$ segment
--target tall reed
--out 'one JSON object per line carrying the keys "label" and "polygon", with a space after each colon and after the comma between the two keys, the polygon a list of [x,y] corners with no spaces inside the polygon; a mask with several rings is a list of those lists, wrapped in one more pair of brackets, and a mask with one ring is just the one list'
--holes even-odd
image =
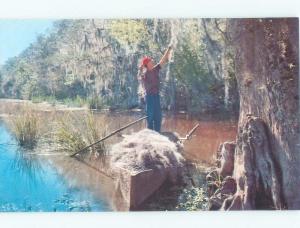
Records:
{"label": "tall reed", "polygon": [[38,114],[29,106],[28,106],[21,108],[21,112],[14,116],[11,120],[12,130],[15,137],[19,145],[30,149],[34,148],[40,137],[40,122]]}
{"label": "tall reed", "polygon": [[[76,152],[93,143],[103,137],[106,131],[105,121],[96,121],[94,116],[92,112],[84,113],[85,114],[79,113],[69,112],[62,117],[58,120],[56,129],[55,134],[55,140],[60,150],[71,154]],[[94,154],[98,156],[102,156],[106,154],[106,149],[104,143],[99,143],[85,151]]]}

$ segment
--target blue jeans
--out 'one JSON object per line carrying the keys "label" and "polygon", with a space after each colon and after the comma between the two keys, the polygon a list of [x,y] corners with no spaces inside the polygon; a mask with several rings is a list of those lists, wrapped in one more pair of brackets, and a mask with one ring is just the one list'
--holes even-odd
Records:
{"label": "blue jeans", "polygon": [[160,103],[160,98],[159,94],[147,94],[146,97],[146,103],[147,121],[147,127],[150,129],[160,132],[161,129],[162,115]]}

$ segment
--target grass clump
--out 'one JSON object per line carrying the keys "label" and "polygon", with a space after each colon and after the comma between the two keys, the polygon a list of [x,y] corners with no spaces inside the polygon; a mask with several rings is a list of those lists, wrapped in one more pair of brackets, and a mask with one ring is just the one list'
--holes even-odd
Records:
{"label": "grass clump", "polygon": [[55,139],[58,145],[59,145],[59,149],[68,153],[74,153],[79,150],[80,150],[86,146],[86,144],[80,132],[81,131],[77,131],[73,128],[73,124],[71,127],[70,124],[66,120],[62,120],[60,121],[59,122],[59,126],[56,132],[55,133]]}
{"label": "grass clump", "polygon": [[94,96],[95,97],[88,98],[87,101],[88,105],[90,109],[101,109],[103,106],[103,102],[100,97]]}
{"label": "grass clump", "polygon": [[34,148],[37,142],[40,137],[40,122],[38,114],[31,108],[29,107],[25,107],[20,111],[22,112],[18,114],[11,120],[12,130],[14,135],[19,145],[30,149]]}
{"label": "grass clump", "polygon": [[[95,142],[105,135],[106,131],[105,121],[96,121],[94,115],[90,112],[83,114],[77,113],[77,114],[70,112],[61,118],[57,123],[57,127],[55,133],[55,140],[60,150],[68,153],[72,154]],[[106,153],[105,143],[99,143],[88,149],[85,151],[92,153],[97,156],[101,156],[103,157]]]}

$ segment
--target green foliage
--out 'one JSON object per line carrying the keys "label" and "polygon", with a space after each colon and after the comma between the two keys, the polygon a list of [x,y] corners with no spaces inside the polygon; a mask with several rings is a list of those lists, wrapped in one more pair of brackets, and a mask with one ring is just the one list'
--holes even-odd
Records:
{"label": "green foliage", "polygon": [[207,210],[208,208],[208,197],[205,190],[203,188],[197,187],[191,187],[193,188],[184,189],[182,193],[179,197],[178,201],[179,201],[178,205],[176,207],[177,210],[192,211],[203,210]]}
{"label": "green foliage", "polygon": [[148,39],[147,27],[146,26],[143,21],[144,20],[113,20],[112,22],[111,20],[110,31],[111,35],[118,40],[120,44],[127,46],[127,45],[131,47],[132,48],[136,49],[137,45],[143,42]]}
{"label": "green foliage", "polygon": [[173,73],[178,81],[178,85],[186,88],[185,90],[190,92],[186,96],[190,97],[187,106],[188,110],[193,113],[205,112],[206,110],[215,109],[222,103],[220,96],[223,92],[221,89],[223,82],[215,77],[210,70],[207,60],[205,43],[203,41],[203,34],[196,31],[199,29],[195,23],[189,22],[189,26],[185,30],[181,38],[175,53],[175,62],[173,68]]}
{"label": "green foliage", "polygon": [[190,87],[195,87],[199,89],[202,89],[208,86],[212,81],[213,77],[210,75],[203,56],[203,50],[204,52],[203,46],[198,47],[198,49],[195,49],[189,45],[188,41],[184,41],[179,50],[176,50],[175,57],[176,55],[176,61],[174,65],[175,71],[175,75],[178,80],[184,84]]}
{"label": "green foliage", "polygon": [[156,42],[154,34],[154,20],[140,19],[130,19],[128,20],[111,20],[109,28],[109,32],[112,37],[117,40],[124,49],[130,52],[138,53],[143,56],[146,55],[152,56],[155,59],[162,54],[167,45],[169,41],[169,37],[164,35],[169,33],[169,27],[166,31],[164,24],[161,23],[159,27],[156,29],[160,31],[160,35],[162,39],[158,42]]}

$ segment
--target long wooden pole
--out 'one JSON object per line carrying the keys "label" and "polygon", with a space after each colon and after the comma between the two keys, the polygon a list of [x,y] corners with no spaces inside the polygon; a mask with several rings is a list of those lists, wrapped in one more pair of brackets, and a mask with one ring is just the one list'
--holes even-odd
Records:
{"label": "long wooden pole", "polygon": [[196,130],[199,126],[199,123],[197,123],[188,133],[184,138],[178,138],[181,140],[189,140],[192,136],[192,135]]}
{"label": "long wooden pole", "polygon": [[141,118],[124,126],[123,127],[116,130],[109,134],[92,144],[91,144],[71,155],[70,156],[72,157],[78,154],[95,145],[103,141],[119,132],[139,122],[147,118],[147,116],[145,116]]}

